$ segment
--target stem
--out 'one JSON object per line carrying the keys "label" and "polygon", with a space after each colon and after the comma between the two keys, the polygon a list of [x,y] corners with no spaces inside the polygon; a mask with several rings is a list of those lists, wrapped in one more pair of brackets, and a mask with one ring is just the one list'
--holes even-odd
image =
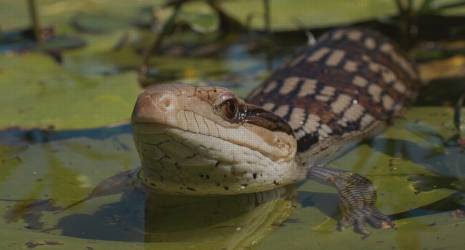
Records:
{"label": "stem", "polygon": [[147,84],[147,78],[146,76],[150,70],[149,65],[150,57],[158,51],[167,33],[171,31],[177,16],[178,15],[182,5],[186,1],[179,1],[174,4],[174,8],[173,12],[169,18],[164,24],[160,32],[154,41],[149,48],[145,50],[143,57],[143,61],[141,66],[138,72],[139,83],[143,86]]}
{"label": "stem", "polygon": [[31,23],[33,30],[34,34],[34,38],[37,42],[41,42],[41,29],[36,6],[35,0],[27,0],[28,4],[29,14],[31,19]]}
{"label": "stem", "polygon": [[209,0],[205,3],[207,3],[211,9],[215,11],[218,16],[220,24],[219,25],[219,29],[222,35],[223,35],[227,34],[231,32],[248,31],[248,27],[246,27],[241,23],[235,19],[225,12],[218,2],[218,0]]}
{"label": "stem", "polygon": [[263,15],[264,21],[265,29],[268,34],[272,33],[271,32],[271,19],[270,0],[263,0],[264,8],[264,17]]}
{"label": "stem", "polygon": [[460,138],[461,136],[461,131],[462,133],[461,126],[461,120],[462,122],[461,116],[461,112],[465,97],[465,95],[461,95],[454,107],[454,117],[453,122],[459,136]]}
{"label": "stem", "polygon": [[400,17],[401,14],[404,10],[401,0],[395,0],[395,1],[398,11]]}
{"label": "stem", "polygon": [[145,67],[148,65],[150,57],[153,53],[156,53],[159,49],[166,35],[170,30],[174,23],[176,18],[179,13],[182,3],[181,3],[174,5],[174,9],[172,14],[162,27],[162,29],[157,37],[150,47],[146,50],[144,54],[143,67]]}
{"label": "stem", "polygon": [[400,25],[399,23],[401,34],[401,46],[405,49],[411,48],[410,47],[412,43],[413,34],[412,34],[414,22],[414,18],[415,14],[413,0],[404,0],[406,1],[399,0],[395,0],[396,5],[398,9],[398,13],[400,21]]}

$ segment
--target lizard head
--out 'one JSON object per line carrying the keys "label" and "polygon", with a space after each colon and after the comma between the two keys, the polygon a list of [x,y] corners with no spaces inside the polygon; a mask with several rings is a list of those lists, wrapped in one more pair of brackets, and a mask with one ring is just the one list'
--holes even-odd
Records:
{"label": "lizard head", "polygon": [[272,113],[254,105],[248,104],[227,89],[215,87],[198,87],[180,84],[168,84],[149,87],[138,97],[132,116],[135,143],[142,163],[141,177],[143,182],[154,189],[163,192],[195,195],[248,193],[268,190],[298,181],[302,176],[303,169],[296,162],[297,145],[291,127],[284,120]]}

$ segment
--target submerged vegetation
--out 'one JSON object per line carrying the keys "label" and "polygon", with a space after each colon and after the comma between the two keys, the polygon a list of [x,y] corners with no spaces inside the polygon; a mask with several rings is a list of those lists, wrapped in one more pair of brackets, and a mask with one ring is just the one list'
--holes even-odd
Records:
{"label": "submerged vegetation", "polygon": [[[463,249],[465,222],[464,120],[461,109],[465,87],[465,5],[464,1],[362,0],[303,1],[299,0],[246,0],[234,1],[144,0],[134,1],[88,0],[80,1],[62,0],[20,1],[6,0],[0,2],[0,176],[0,249],[43,247],[57,249],[178,249],[335,249],[344,244],[347,248],[412,249]],[[133,190],[120,195],[97,198],[60,213],[58,209],[84,198],[100,181],[116,173],[135,168],[140,163],[132,141],[129,118],[136,96],[147,85],[180,80],[196,84],[225,86],[244,96],[287,59],[310,44],[316,36],[329,29],[351,25],[378,29],[400,43],[417,63],[425,85],[412,108],[383,133],[361,144],[330,165],[360,173],[372,180],[380,195],[378,207],[396,220],[397,230],[375,231],[364,240],[350,230],[336,231],[337,198],[331,189],[313,182],[305,182],[296,190],[282,190],[259,196],[212,197],[202,198],[161,196],[147,197]]]}

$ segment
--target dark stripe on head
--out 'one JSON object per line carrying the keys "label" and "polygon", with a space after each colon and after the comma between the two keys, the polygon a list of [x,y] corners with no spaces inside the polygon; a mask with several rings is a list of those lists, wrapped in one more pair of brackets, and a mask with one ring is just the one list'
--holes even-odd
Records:
{"label": "dark stripe on head", "polygon": [[246,108],[242,110],[244,113],[240,115],[242,122],[253,124],[267,129],[273,131],[280,131],[290,135],[293,135],[292,129],[288,123],[283,119],[272,112],[266,110],[260,107],[253,105],[249,104],[245,104]]}

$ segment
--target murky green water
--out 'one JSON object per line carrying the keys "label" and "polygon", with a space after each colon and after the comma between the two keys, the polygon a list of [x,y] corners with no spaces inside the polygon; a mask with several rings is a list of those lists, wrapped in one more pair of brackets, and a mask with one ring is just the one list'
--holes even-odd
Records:
{"label": "murky green water", "polygon": [[[372,180],[378,191],[378,208],[395,219],[396,229],[384,230],[371,229],[372,234],[365,240],[350,229],[341,232],[336,229],[338,212],[336,190],[313,182],[305,182],[293,187],[264,193],[226,197],[189,197],[148,195],[136,190],[93,199],[63,212],[56,212],[56,207],[69,205],[87,196],[94,186],[109,176],[139,166],[139,160],[134,147],[128,119],[136,97],[140,91],[135,70],[142,61],[141,51],[153,38],[149,32],[140,30],[129,24],[141,7],[157,1],[139,1],[135,4],[103,1],[41,1],[45,24],[54,24],[59,32],[78,36],[86,41],[87,47],[63,53],[62,65],[40,52],[0,54],[0,249],[268,249],[462,249],[465,244],[465,219],[463,213],[465,206],[465,149],[457,139],[452,138],[456,133],[452,120],[454,110],[443,103],[452,103],[464,88],[465,82],[462,78],[435,81],[421,93],[418,102],[383,133],[361,144],[329,165],[362,174]],[[233,89],[240,95],[246,94],[289,56],[305,46],[305,39],[284,39],[276,37],[270,41],[253,33],[248,37],[232,37],[218,44],[213,34],[169,37],[170,47],[164,51],[170,55],[157,56],[151,60],[156,81],[183,79],[190,82],[219,85]],[[2,30],[17,28],[26,23],[22,18],[25,5],[11,1],[0,1],[0,17]],[[393,13],[388,1],[358,1],[356,7],[364,8],[376,16]],[[198,25],[215,25],[205,7],[193,6],[185,15],[186,19],[200,20]],[[304,16],[303,22],[311,25],[350,22],[336,13],[322,22],[316,15]],[[86,13],[79,21],[81,26],[93,28],[93,32],[79,33],[69,25],[69,19],[82,12]],[[340,6],[341,1],[325,4],[308,1],[305,6],[313,7],[312,14]],[[283,15],[276,19],[277,29],[290,27],[293,21]],[[346,18],[369,18],[358,9]],[[194,47],[185,50],[182,42],[187,40]],[[192,55],[193,51],[214,51],[203,55]],[[4,6],[19,14],[14,19]],[[233,3],[231,9],[236,13],[240,3]],[[284,8],[282,1],[276,1],[277,9]],[[30,200],[42,200],[32,207]],[[101,12],[108,13],[102,18],[97,18]],[[200,10],[201,16],[191,16]]]}

